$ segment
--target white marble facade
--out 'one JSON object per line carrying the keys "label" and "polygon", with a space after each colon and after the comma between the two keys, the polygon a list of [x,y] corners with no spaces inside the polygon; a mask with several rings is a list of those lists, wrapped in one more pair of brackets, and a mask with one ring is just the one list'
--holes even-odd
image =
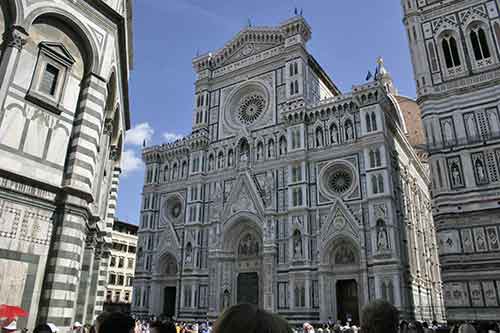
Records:
{"label": "white marble facade", "polygon": [[75,321],[90,323],[102,309],[111,232],[116,205],[121,153],[124,132],[131,126],[128,105],[128,78],[132,48],[129,44],[129,7],[126,0],[104,1],[2,0],[0,4],[0,281],[0,302],[23,307],[30,315],[19,319],[17,327],[32,330],[38,322],[52,322],[63,332],[67,332]]}
{"label": "white marble facade", "polygon": [[360,308],[371,299],[384,298],[396,305],[407,318],[444,320],[437,247],[430,207],[429,180],[424,167],[405,136],[406,126],[391,78],[380,58],[377,78],[342,94],[305,47],[312,32],[304,18],[298,15],[275,27],[246,27],[221,49],[194,59],[193,66],[197,74],[192,133],[177,142],[143,149],[146,166],[134,291],[133,311],[139,315],[172,315],[181,319],[215,318],[225,307],[240,302],[253,302],[265,309],[282,314],[292,322],[325,321],[329,318],[345,320],[349,313],[358,322]]}
{"label": "white marble facade", "polygon": [[445,305],[449,321],[476,320],[498,320],[500,301],[500,248],[499,244],[500,220],[500,116],[499,110],[500,80],[500,21],[498,1],[483,0],[475,1],[449,1],[438,4],[430,0],[406,0],[402,2],[405,16],[404,22],[407,29],[417,87],[418,101],[421,108],[432,175],[433,215],[436,226],[441,262]]}

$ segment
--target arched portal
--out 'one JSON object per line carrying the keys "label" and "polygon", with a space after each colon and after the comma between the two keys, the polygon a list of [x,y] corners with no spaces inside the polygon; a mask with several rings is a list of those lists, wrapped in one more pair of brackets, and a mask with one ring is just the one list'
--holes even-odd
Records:
{"label": "arched portal", "polygon": [[366,283],[361,265],[361,260],[362,256],[360,247],[356,241],[350,237],[338,235],[326,243],[321,253],[321,265],[320,280],[321,278],[324,292],[320,293],[322,308],[321,319],[336,318],[344,324],[348,322],[359,326],[360,310],[365,298],[363,292]]}
{"label": "arched portal", "polygon": [[230,271],[230,274],[223,273],[224,277],[219,290],[221,297],[221,310],[230,305],[242,303],[248,303],[263,307],[263,236],[260,224],[257,217],[242,213],[240,216],[234,217],[225,223],[224,238],[225,266],[224,271]]}
{"label": "arched portal", "polygon": [[176,310],[177,290],[177,284],[178,280],[177,276],[178,272],[178,263],[176,258],[170,253],[166,253],[160,258],[158,268],[158,273],[160,274],[161,286],[160,293],[162,294],[160,298],[160,302],[161,304],[160,308],[162,314],[168,317],[172,317],[176,315],[175,310]]}

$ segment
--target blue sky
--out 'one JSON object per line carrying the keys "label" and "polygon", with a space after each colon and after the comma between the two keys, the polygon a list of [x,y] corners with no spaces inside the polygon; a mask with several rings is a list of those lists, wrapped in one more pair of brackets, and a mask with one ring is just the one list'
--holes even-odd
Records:
{"label": "blue sky", "polygon": [[191,62],[197,52],[203,53],[220,48],[251,20],[252,25],[275,26],[293,15],[294,7],[303,8],[303,14],[312,29],[312,38],[308,44],[308,48],[332,79],[343,92],[349,91],[353,84],[363,83],[369,69],[373,71],[378,56],[383,56],[387,68],[392,75],[400,94],[415,97],[415,90],[407,40],[402,21],[402,12],[399,0],[304,0],[300,1],[286,0],[136,0],[134,10],[134,68],[130,80],[131,111],[133,128],[127,135],[119,196],[117,218],[136,224],[139,218],[144,171],[140,156],[141,144],[145,138],[149,145],[162,143],[190,133],[192,116],[194,83],[195,77]]}

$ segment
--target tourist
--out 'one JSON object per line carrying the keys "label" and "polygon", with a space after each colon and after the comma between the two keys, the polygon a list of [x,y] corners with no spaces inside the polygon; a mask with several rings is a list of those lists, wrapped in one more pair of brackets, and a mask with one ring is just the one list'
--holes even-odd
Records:
{"label": "tourist", "polygon": [[469,323],[463,323],[465,324],[461,324],[458,329],[458,333],[476,333],[476,329]]}
{"label": "tourist", "polygon": [[112,314],[108,312],[101,312],[96,318],[95,320],[94,327],[96,333],[100,333],[100,325]]}
{"label": "tourist", "polygon": [[135,322],[133,318],[129,316],[122,313],[112,313],[107,316],[100,324],[98,329],[98,333],[134,333]]}
{"label": "tourist", "polygon": [[285,320],[278,316],[257,308],[255,305],[245,304],[238,304],[227,309],[220,317],[214,325],[214,333],[259,333],[263,332],[270,333],[289,333],[293,331]]}
{"label": "tourist", "polygon": [[73,329],[72,327],[73,332],[77,333],[81,333],[83,329],[83,325],[79,322],[78,321],[73,324]]}
{"label": "tourist", "polygon": [[361,325],[363,333],[398,333],[399,314],[398,310],[393,305],[386,301],[382,300],[375,300],[366,305],[363,309],[362,314],[362,320]]}
{"label": "tourist", "polygon": [[169,322],[171,321],[165,322],[156,321],[152,323],[149,325],[150,333],[176,333],[176,328],[174,324],[175,323]]}
{"label": "tourist", "polygon": [[5,333],[10,332],[15,332],[17,329],[17,322],[16,320],[12,320],[9,324],[3,327],[2,328],[2,333],[5,332]]}
{"label": "tourist", "polygon": [[314,327],[310,324],[308,323],[304,323],[303,325],[304,333],[315,333]]}
{"label": "tourist", "polygon": [[417,321],[412,321],[408,326],[408,332],[411,333],[424,333],[424,328],[421,322]]}
{"label": "tourist", "polygon": [[33,333],[54,333],[58,331],[56,326],[52,324],[41,324],[34,328],[34,330]]}

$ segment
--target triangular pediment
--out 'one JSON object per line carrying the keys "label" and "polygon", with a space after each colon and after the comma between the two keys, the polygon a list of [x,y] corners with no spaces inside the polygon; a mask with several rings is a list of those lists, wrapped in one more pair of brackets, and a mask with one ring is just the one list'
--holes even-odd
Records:
{"label": "triangular pediment", "polygon": [[356,217],[352,214],[345,204],[340,200],[336,200],[332,206],[329,213],[328,217],[326,221],[321,227],[321,240],[323,244],[327,242],[332,238],[340,234],[348,234],[352,237],[359,239],[359,229]]}
{"label": "triangular pediment", "polygon": [[50,42],[44,41],[39,44],[39,47],[47,53],[52,56],[58,58],[58,60],[61,60],[71,65],[76,61],[69,51],[62,43]]}
{"label": "triangular pediment", "polygon": [[261,217],[264,216],[264,205],[258,189],[252,177],[248,172],[245,172],[240,174],[238,178],[233,185],[224,208],[222,218],[225,220],[236,214],[243,212],[251,213]]}

